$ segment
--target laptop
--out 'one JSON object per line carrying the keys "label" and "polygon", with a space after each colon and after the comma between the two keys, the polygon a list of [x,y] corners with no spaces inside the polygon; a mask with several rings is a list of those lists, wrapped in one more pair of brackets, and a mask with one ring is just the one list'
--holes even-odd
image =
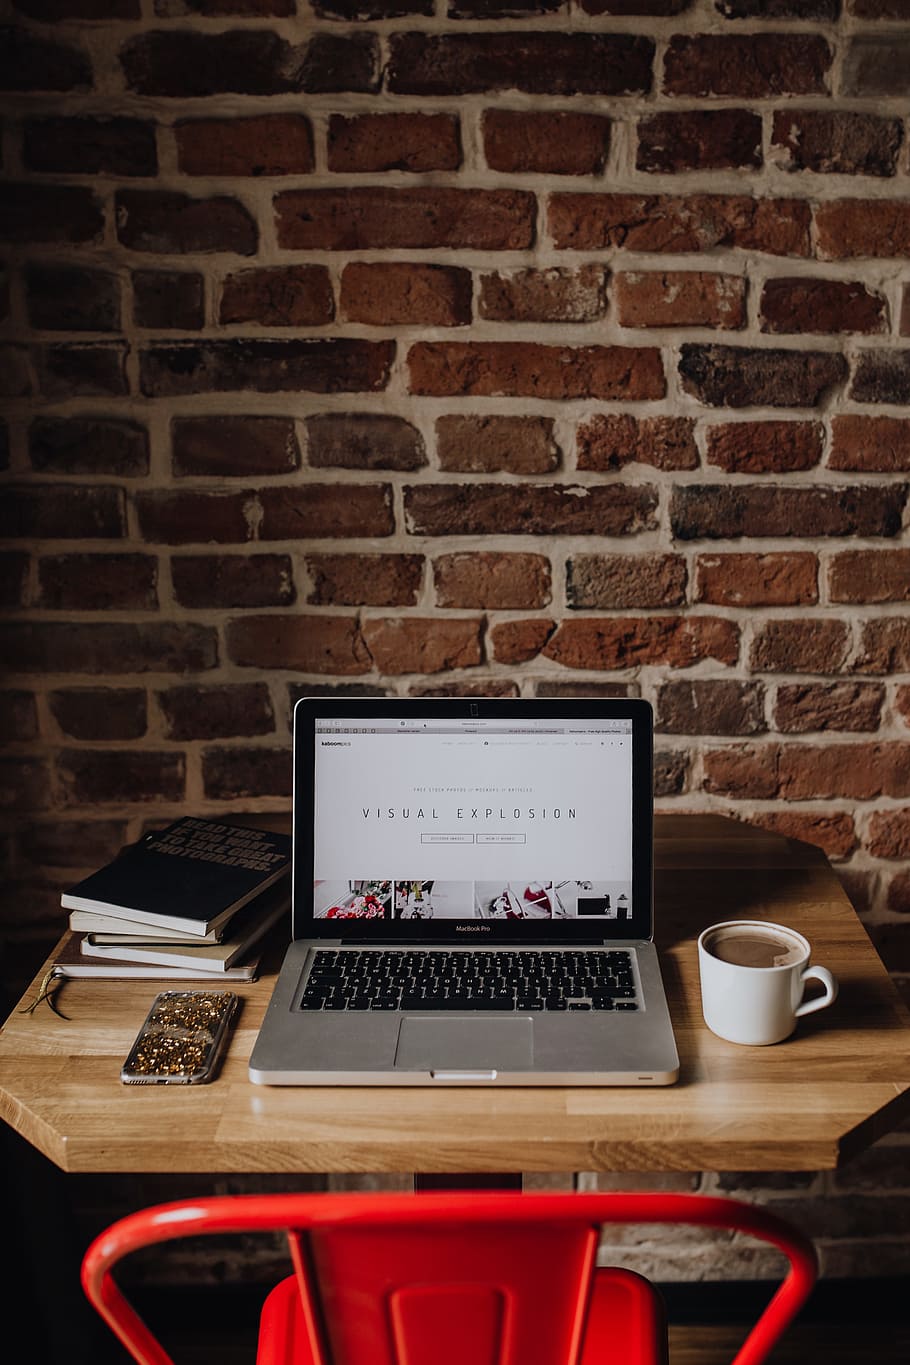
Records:
{"label": "laptop", "polygon": [[294,710],[292,937],[249,1062],[249,1079],[260,1085],[419,1085],[424,1086],[667,1085],[678,1078],[678,1057],[653,937],[653,720],[649,704],[639,699],[379,699],[301,698]]}

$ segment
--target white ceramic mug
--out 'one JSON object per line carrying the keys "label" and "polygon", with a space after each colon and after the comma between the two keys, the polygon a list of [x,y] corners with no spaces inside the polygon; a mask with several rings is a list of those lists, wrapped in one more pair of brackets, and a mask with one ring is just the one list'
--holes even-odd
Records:
{"label": "white ceramic mug", "polygon": [[[793,929],[767,921],[735,920],[712,925],[701,933],[697,942],[703,1013],[708,1027],[720,1037],[739,1044],[766,1045],[782,1041],[794,1031],[798,1018],[831,1005],[837,996],[837,982],[832,973],[822,966],[810,965],[810,943]],[[812,978],[823,983],[825,995],[803,1000],[805,983]]]}

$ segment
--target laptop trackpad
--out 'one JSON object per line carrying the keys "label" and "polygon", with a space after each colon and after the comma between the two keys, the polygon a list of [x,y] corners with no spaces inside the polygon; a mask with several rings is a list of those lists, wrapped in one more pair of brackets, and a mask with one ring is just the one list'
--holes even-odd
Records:
{"label": "laptop trackpad", "polygon": [[410,1069],[440,1071],[504,1071],[530,1069],[532,1062],[532,1020],[525,1018],[495,1019],[472,1017],[418,1018],[407,1016],[401,1022],[395,1061],[395,1066]]}

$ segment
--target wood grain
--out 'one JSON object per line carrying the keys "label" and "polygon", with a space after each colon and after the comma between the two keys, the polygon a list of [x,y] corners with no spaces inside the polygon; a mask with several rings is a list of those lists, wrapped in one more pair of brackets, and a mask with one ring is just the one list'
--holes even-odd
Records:
{"label": "wood grain", "polygon": [[[653,1089],[545,1088],[541,1089],[267,1088],[248,1083],[247,1064],[280,959],[280,945],[273,946],[258,982],[236,986],[243,1006],[223,1069],[213,1085],[183,1088],[123,1087],[118,1070],[159,983],[102,981],[67,981],[58,998],[67,1020],[41,1006],[32,1014],[13,1012],[0,1033],[0,1116],[63,1170],[85,1172],[417,1172],[524,1171],[817,1170],[834,1168],[898,1124],[910,1110],[910,1019],[835,874],[818,849],[717,816],[665,816],[656,823],[656,933],[682,1066],[677,1085]],[[778,920],[802,931],[813,944],[813,959],[830,967],[841,982],[837,1005],[802,1021],[794,1038],[770,1048],[742,1048],[712,1036],[701,1020],[695,939],[706,923],[740,917]],[[22,1002],[33,998],[45,967]]]}

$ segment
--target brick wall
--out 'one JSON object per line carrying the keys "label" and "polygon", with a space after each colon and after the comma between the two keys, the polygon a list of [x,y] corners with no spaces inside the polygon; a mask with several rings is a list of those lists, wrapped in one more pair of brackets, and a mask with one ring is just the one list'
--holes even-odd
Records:
{"label": "brick wall", "polygon": [[[910,548],[905,526],[910,461],[910,5],[907,0],[101,0],[3,0],[0,10],[3,203],[0,207],[0,458],[7,472],[0,522],[2,799],[7,963],[60,930],[59,889],[105,859],[149,820],[188,811],[286,811],[290,792],[289,711],[301,691],[646,696],[657,710],[659,807],[727,812],[819,844],[830,854],[897,979],[910,979]],[[828,1246],[830,1273],[907,1271],[908,1240],[885,1233],[910,1194],[901,1134],[839,1178],[764,1178],[764,1198],[795,1200]]]}

